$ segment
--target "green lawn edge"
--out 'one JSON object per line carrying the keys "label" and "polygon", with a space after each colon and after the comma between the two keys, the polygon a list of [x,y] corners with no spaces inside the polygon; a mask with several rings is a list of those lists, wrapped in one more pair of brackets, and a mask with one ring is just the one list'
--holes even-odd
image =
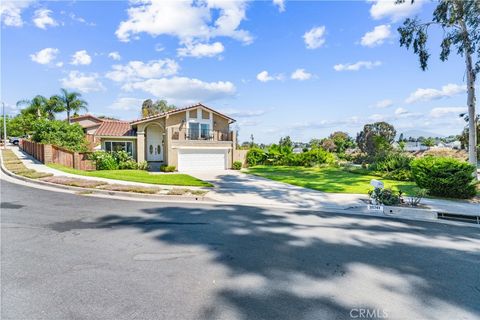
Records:
{"label": "green lawn edge", "polygon": [[47,165],[48,167],[68,173],[83,176],[103,178],[126,181],[160,185],[192,186],[199,187],[213,187],[212,184],[186,174],[173,173],[165,174],[152,174],[147,171],[141,170],[108,170],[86,171],[71,168],[52,163]]}
{"label": "green lawn edge", "polygon": [[373,189],[369,182],[373,179],[380,180],[384,183],[386,188],[391,188],[394,190],[401,190],[410,196],[417,187],[415,183],[410,181],[400,181],[384,179],[378,176],[371,174],[363,174],[350,172],[338,167],[315,167],[311,168],[301,167],[277,166],[257,166],[246,169],[244,172],[273,180],[311,189],[328,193],[337,193],[368,194],[369,190]]}

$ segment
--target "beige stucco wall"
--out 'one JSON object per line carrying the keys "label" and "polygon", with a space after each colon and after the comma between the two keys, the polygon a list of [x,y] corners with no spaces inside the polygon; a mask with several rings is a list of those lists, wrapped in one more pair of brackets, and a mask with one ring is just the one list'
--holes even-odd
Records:
{"label": "beige stucco wall", "polygon": [[77,120],[76,122],[75,118],[71,118],[71,123],[77,123],[81,126],[83,127],[87,127],[92,125],[100,123],[98,121],[94,121],[91,119],[85,119]]}
{"label": "beige stucco wall", "polygon": [[228,132],[229,130],[229,121],[226,119],[222,117],[215,114],[213,114],[213,121],[214,125],[213,126],[213,130],[218,130],[224,132]]}

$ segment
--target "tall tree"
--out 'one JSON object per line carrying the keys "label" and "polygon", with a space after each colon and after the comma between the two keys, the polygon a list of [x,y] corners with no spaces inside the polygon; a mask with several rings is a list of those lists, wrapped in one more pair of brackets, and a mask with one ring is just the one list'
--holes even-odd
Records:
{"label": "tall tree", "polygon": [[142,117],[146,117],[155,115],[159,114],[173,110],[177,108],[176,106],[172,104],[167,104],[169,103],[165,100],[158,100],[154,102],[150,99],[146,99],[142,104],[141,112],[142,116]]}
{"label": "tall tree", "polygon": [[394,141],[396,135],[396,131],[393,126],[385,122],[377,122],[372,124],[366,124],[361,132],[357,134],[356,141],[360,150],[366,153],[370,158],[379,157],[383,156],[391,147],[391,145]]}
{"label": "tall tree", "polygon": [[26,99],[18,101],[16,105],[19,106],[24,105],[27,107],[21,111],[23,112],[21,113],[27,114],[31,114],[35,115],[39,118],[40,118],[44,117],[45,113],[45,109],[48,101],[48,99],[43,96],[39,95],[38,95],[31,99],[32,100]]}
{"label": "tall tree", "polygon": [[65,110],[64,106],[63,101],[60,100],[58,96],[53,96],[48,99],[47,100],[44,106],[44,112],[47,119],[51,120],[55,120],[55,116],[57,113],[64,112]]}
{"label": "tall tree", "polygon": [[58,103],[63,107],[67,114],[67,120],[70,124],[70,116],[72,112],[78,112],[82,110],[88,111],[88,104],[85,100],[81,99],[82,95],[77,92],[70,92],[63,88],[61,88],[61,94],[54,96]]}
{"label": "tall tree", "polygon": [[[430,56],[427,48],[427,44],[429,27],[433,25],[437,25],[441,27],[443,31],[443,37],[440,45],[441,49],[440,58],[442,61],[446,61],[450,54],[452,46],[454,47],[459,55],[463,57],[465,61],[465,70],[467,82],[467,100],[469,120],[469,162],[476,166],[477,164],[477,146],[475,112],[476,97],[475,92],[475,87],[476,77],[480,70],[480,1],[476,0],[439,0],[438,4],[434,10],[432,20],[423,22],[416,18],[409,18],[405,20],[402,27],[398,28],[400,35],[400,46],[404,46],[408,49],[413,46],[414,53],[418,55],[421,69],[426,71],[428,64],[428,60]],[[396,0],[397,3],[402,3],[406,0]],[[416,0],[410,0],[412,3]],[[476,63],[474,60],[476,55]]]}

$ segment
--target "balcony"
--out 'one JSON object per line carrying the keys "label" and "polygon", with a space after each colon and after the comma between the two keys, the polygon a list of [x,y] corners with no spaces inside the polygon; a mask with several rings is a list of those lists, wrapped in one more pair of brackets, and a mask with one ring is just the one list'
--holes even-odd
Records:
{"label": "balcony", "polygon": [[181,141],[233,141],[233,132],[214,130],[190,129],[180,129],[172,128],[171,134],[172,140]]}

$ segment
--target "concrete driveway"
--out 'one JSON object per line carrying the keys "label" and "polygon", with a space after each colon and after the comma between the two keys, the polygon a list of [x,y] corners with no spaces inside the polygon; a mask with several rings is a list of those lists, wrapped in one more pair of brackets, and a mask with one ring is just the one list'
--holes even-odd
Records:
{"label": "concrete driveway", "polygon": [[214,184],[216,188],[207,195],[217,201],[242,204],[257,205],[290,206],[294,207],[316,209],[343,209],[360,206],[365,204],[359,199],[366,198],[366,195],[344,194],[337,194],[325,193],[270,180],[260,177],[232,170],[226,170],[222,171],[200,171],[184,172],[196,177]]}

